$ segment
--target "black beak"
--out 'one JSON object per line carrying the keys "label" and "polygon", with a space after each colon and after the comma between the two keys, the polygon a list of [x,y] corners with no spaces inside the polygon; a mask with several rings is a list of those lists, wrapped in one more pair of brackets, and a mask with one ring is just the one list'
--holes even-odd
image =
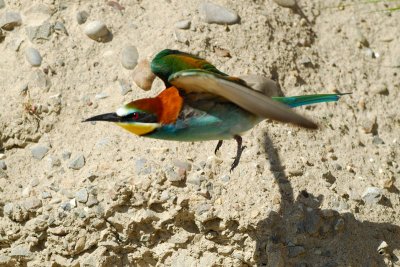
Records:
{"label": "black beak", "polygon": [[115,113],[105,113],[107,114],[103,114],[92,117],[87,119],[81,122],[101,121],[116,122],[120,122],[122,118],[120,117]]}

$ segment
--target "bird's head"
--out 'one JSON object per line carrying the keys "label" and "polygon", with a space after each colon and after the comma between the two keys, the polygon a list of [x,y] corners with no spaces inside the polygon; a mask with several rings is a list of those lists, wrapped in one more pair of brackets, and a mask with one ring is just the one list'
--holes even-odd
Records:
{"label": "bird's head", "polygon": [[120,108],[114,113],[107,113],[95,116],[84,120],[84,122],[99,121],[103,121],[112,122],[134,134],[141,136],[141,135],[145,135],[153,131],[161,126],[159,122],[159,104],[156,98],[148,98],[146,99],[142,99],[136,100],[127,104]]}

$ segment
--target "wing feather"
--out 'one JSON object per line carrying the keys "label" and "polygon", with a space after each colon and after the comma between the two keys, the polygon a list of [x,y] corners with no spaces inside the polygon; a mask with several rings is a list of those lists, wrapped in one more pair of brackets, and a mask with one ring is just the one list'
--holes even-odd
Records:
{"label": "wing feather", "polygon": [[170,83],[180,89],[188,93],[208,93],[223,97],[250,112],[263,118],[267,118],[283,122],[291,123],[305,128],[316,129],[317,125],[310,120],[294,112],[286,105],[279,103],[264,95],[243,85],[237,83],[230,80],[226,77],[203,70],[192,69],[178,72],[172,75],[169,79]]}

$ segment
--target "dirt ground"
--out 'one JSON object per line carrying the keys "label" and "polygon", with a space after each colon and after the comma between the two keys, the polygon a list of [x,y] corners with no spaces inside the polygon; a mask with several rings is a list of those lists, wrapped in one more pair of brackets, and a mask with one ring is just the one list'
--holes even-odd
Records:
{"label": "dirt ground", "polygon": [[[5,0],[0,12],[0,19],[8,12],[18,12],[22,22],[11,30],[0,31],[0,266],[338,266],[400,266],[400,120],[398,102],[400,98],[400,12],[381,12],[386,6],[382,4],[357,4],[353,1],[299,0],[295,9],[281,7],[272,0],[237,1],[217,0],[211,1],[237,13],[241,22],[229,26],[206,23],[199,14],[200,0],[119,0],[123,9],[102,0]],[[236,76],[254,74],[265,76],[277,82],[285,95],[342,92],[352,92],[335,103],[325,103],[296,110],[318,122],[320,130],[310,131],[266,120],[243,136],[247,148],[238,167],[230,174],[229,169],[236,151],[236,141],[226,141],[217,155],[213,154],[216,142],[185,143],[139,138],[111,124],[101,123],[95,125],[80,123],[84,118],[115,110],[123,104],[140,97],[153,96],[163,89],[162,81],[156,79],[150,91],[144,91],[133,83],[133,71],[121,66],[121,50],[127,45],[137,46],[140,59],[151,59],[159,51],[166,48],[182,50],[206,58],[224,72]],[[105,22],[113,37],[106,42],[96,42],[85,35],[85,25],[94,20]],[[37,48],[43,59],[39,67],[33,67],[26,59],[27,47]],[[176,29],[175,22],[190,19],[190,29]],[[80,25],[76,17],[79,11],[87,11],[87,21]],[[133,89],[124,95],[121,87]]]}

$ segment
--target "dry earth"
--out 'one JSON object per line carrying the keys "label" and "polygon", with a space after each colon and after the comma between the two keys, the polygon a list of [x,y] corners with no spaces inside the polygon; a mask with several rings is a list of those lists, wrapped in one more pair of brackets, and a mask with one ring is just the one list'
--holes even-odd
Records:
{"label": "dry earth", "polygon": [[[330,266],[400,266],[399,146],[400,124],[398,101],[400,97],[400,13],[374,12],[385,8],[382,4],[354,4],[350,1],[325,1],[301,0],[297,10],[281,7],[271,0],[236,1],[218,0],[212,1],[238,13],[241,22],[230,26],[205,23],[198,14],[199,0],[120,0],[123,11],[100,0],[5,0],[5,7],[0,9],[0,18],[11,10],[21,15],[22,24],[1,34],[0,49],[0,266]],[[258,74],[276,80],[285,95],[340,92],[353,92],[336,103],[328,103],[298,109],[321,125],[319,131],[309,131],[265,120],[243,137],[247,148],[237,169],[228,173],[236,147],[234,140],[225,142],[219,155],[212,155],[216,142],[180,143],[138,138],[108,123],[84,124],[80,120],[93,115],[113,111],[122,104],[139,97],[151,96],[162,90],[162,82],[156,80],[151,91],[145,92],[133,84],[132,71],[121,66],[120,53],[125,45],[136,45],[141,59],[149,59],[163,48],[179,49],[205,57],[226,73],[234,75]],[[85,25],[94,20],[102,20],[112,32],[112,39],[105,43],[93,41],[84,34]],[[25,58],[25,49],[35,47],[44,59],[40,67],[32,67]],[[191,20],[190,30],[175,29],[175,22],[185,19]],[[88,11],[88,21],[80,26],[76,18],[78,11]],[[125,95],[121,94],[121,85],[133,88]],[[227,49],[231,56],[226,58],[220,49]],[[378,248],[384,240],[388,245],[378,252]],[[42,26],[40,32],[32,33],[37,25]]]}

